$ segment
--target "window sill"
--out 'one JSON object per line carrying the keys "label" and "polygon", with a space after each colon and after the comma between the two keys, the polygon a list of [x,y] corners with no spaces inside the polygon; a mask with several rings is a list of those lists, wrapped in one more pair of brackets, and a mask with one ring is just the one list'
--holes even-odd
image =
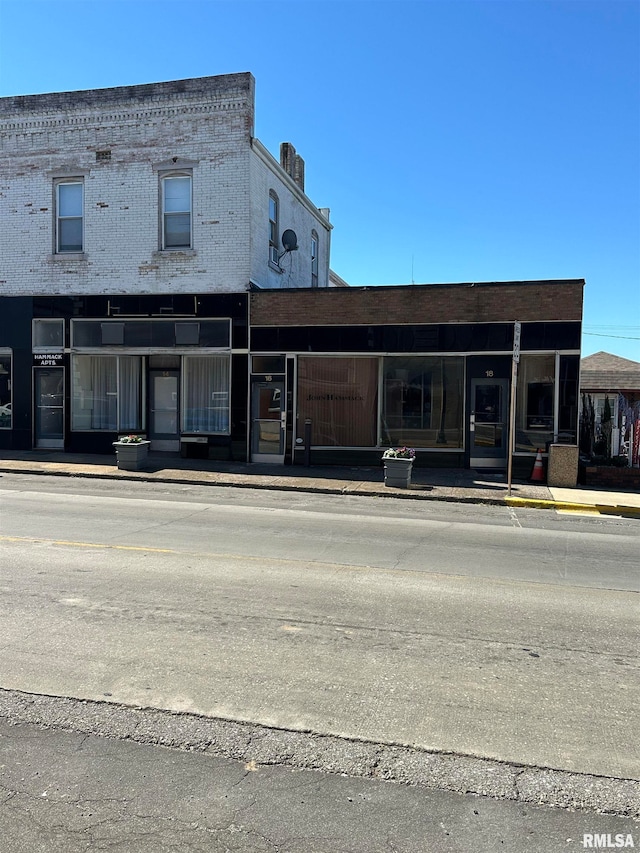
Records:
{"label": "window sill", "polygon": [[284,271],[279,265],[274,263],[273,261],[269,261],[268,264],[269,268],[279,273],[281,275]]}
{"label": "window sill", "polygon": [[54,262],[63,262],[70,261],[75,262],[88,260],[88,254],[85,252],[62,252],[58,253],[54,253],[48,257]]}
{"label": "window sill", "polygon": [[180,248],[171,248],[167,249],[163,249],[152,252],[152,258],[156,260],[169,257],[196,257],[198,252],[194,249]]}

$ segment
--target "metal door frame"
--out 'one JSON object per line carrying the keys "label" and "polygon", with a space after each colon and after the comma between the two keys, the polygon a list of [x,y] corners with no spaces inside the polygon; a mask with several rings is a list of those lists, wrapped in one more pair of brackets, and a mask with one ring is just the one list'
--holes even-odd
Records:
{"label": "metal door frame", "polygon": [[[250,438],[251,458],[252,462],[268,464],[283,464],[286,450],[286,419],[287,415],[286,404],[286,382],[284,377],[278,379],[268,380],[252,380],[251,385],[251,433]],[[260,411],[256,411],[258,404],[259,391],[265,388],[270,388],[280,391],[280,415],[279,419],[280,427],[280,441],[278,453],[262,453],[256,449],[258,445],[260,424],[264,422],[271,424],[277,423],[276,419],[263,419],[257,416]]]}
{"label": "metal door frame", "polygon": [[[470,377],[469,443],[470,463],[470,468],[507,468],[510,441],[508,420],[510,383],[507,378],[481,377]],[[497,422],[503,425],[504,440],[501,448],[489,448],[484,452],[479,452],[479,448],[474,447],[475,427],[476,423],[474,410],[475,402],[475,390],[478,385],[498,385],[502,388],[501,399],[501,420]]]}
{"label": "metal door frame", "polygon": [[[59,449],[64,448],[65,434],[65,386],[66,378],[64,366],[37,366],[33,368],[33,443],[35,448],[52,449]],[[61,405],[53,407],[44,407],[40,405],[37,398],[38,390],[38,376],[45,372],[51,372],[59,370],[62,376]],[[40,438],[38,431],[38,410],[41,408],[52,408],[61,409],[62,417],[62,434],[61,438]]]}
{"label": "metal door frame", "polygon": [[[181,418],[181,370],[177,368],[148,368],[148,438],[152,441],[151,450],[175,452],[180,450]],[[164,377],[175,376],[177,381],[176,420],[176,434],[160,433],[154,433],[154,405],[155,397],[154,380],[155,376]]]}

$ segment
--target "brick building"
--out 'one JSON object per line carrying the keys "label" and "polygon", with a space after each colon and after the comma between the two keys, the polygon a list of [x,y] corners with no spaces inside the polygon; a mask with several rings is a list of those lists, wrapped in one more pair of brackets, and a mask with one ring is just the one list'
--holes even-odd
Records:
{"label": "brick building", "polygon": [[[304,163],[290,143],[282,144],[278,163],[254,136],[254,80],[248,73],[131,87],[0,99],[0,186],[4,226],[0,231],[0,448],[49,448],[110,453],[118,433],[145,433],[156,450],[257,461],[300,461],[310,429],[315,462],[374,462],[388,445],[410,444],[418,450],[418,464],[506,467],[509,445],[524,468],[531,465],[531,455],[552,440],[576,441],[583,280],[350,288],[329,268],[331,227],[327,209],[316,208],[304,193]],[[522,323],[515,433],[507,435],[515,320]]]}
{"label": "brick building", "polygon": [[146,431],[157,449],[178,450],[183,435],[246,448],[248,290],[251,283],[262,288],[329,287],[330,227],[327,210],[315,207],[304,193],[304,163],[290,143],[283,143],[278,163],[254,136],[254,79],[249,73],[111,89],[0,98],[0,192],[4,222],[0,235],[0,356],[7,378],[0,404],[5,414],[0,423],[0,447],[63,447],[73,450],[111,450],[111,441],[118,432]]}

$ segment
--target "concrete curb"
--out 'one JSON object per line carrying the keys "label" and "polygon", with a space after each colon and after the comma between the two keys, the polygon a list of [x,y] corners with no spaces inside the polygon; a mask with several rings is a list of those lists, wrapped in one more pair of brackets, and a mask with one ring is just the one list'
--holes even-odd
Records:
{"label": "concrete curb", "polygon": [[200,476],[195,471],[191,477],[179,476],[155,476],[143,471],[133,473],[117,472],[113,473],[63,469],[58,470],[28,467],[15,468],[0,466],[0,473],[11,473],[105,480],[186,485],[193,485],[310,493],[350,495],[366,497],[393,498],[408,500],[434,501],[492,506],[504,506],[506,498],[500,497],[444,494],[437,492],[438,486],[426,485],[422,488],[415,483],[412,489],[399,489],[373,485],[369,489],[346,483],[338,487],[325,486],[299,482],[292,483],[282,482],[282,478],[272,477],[269,482],[258,479],[256,475],[251,475],[251,480],[234,479],[232,475],[219,480]]}
{"label": "concrete curb", "polygon": [[111,473],[75,470],[52,470],[22,467],[19,469],[0,466],[0,473],[13,473],[64,477],[154,483],[163,483],[181,485],[195,485],[283,491],[293,491],[322,494],[334,494],[421,500],[434,500],[454,502],[502,505],[503,500],[498,498],[427,494],[437,487],[429,485],[407,490],[384,487],[361,488],[356,485],[351,487],[348,483],[339,487],[283,482],[281,478],[274,477],[268,483],[253,476],[250,481],[238,479],[229,476],[224,479],[215,479],[194,475],[189,477],[179,476],[153,476],[143,471],[132,473]]}
{"label": "concrete curb", "polygon": [[175,468],[176,476],[157,476],[145,471],[129,473],[118,470],[112,472],[85,470],[78,466],[74,468],[47,468],[31,466],[18,467],[0,465],[0,473],[11,473],[105,480],[209,486],[323,494],[334,494],[372,497],[473,504],[567,511],[619,516],[627,518],[640,518],[640,507],[606,504],[593,504],[511,496],[493,497],[486,495],[439,493],[438,486],[413,484],[413,489],[399,489],[373,484],[364,488],[355,481],[342,482],[336,486],[323,485],[300,481],[286,482],[286,478],[261,475],[224,475],[219,479],[214,476],[200,476],[198,471],[193,471],[190,476],[185,476]]}
{"label": "concrete curb", "polygon": [[640,507],[617,505],[589,504],[527,498],[507,497],[503,500],[508,506],[572,511],[577,512],[591,512],[595,514],[609,514],[631,518],[636,517],[640,517]]}

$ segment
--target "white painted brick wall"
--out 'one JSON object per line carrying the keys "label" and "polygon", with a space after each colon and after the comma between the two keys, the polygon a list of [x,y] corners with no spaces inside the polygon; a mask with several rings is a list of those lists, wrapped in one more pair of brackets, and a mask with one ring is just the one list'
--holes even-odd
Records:
{"label": "white painted brick wall", "polygon": [[[278,288],[311,287],[311,232],[315,229],[319,244],[318,287],[328,287],[329,271],[330,227],[327,220],[297,188],[272,157],[258,143],[253,147],[251,163],[251,211],[252,219],[251,276],[253,281],[262,287],[272,289]],[[285,230],[292,229],[298,237],[298,250],[284,255],[279,262],[283,272],[278,272],[269,265],[269,191],[275,191],[279,201],[279,241]],[[280,241],[280,253],[284,249]]]}
{"label": "white painted brick wall", "polygon": [[[251,278],[262,283],[267,267],[268,190],[278,176],[257,161],[251,147],[254,103],[253,78],[248,73],[145,86],[0,99],[0,295],[192,292],[236,292],[246,290]],[[193,160],[193,252],[159,252],[159,176],[153,166],[174,159]],[[85,174],[84,259],[54,254],[54,177],[62,171]],[[273,274],[279,286],[307,286],[310,280],[309,235],[313,226],[324,243],[321,227],[309,225],[310,216],[284,179],[277,188],[281,203],[281,224],[297,231],[301,247],[287,275]],[[111,160],[96,162],[96,151],[111,150]]]}

